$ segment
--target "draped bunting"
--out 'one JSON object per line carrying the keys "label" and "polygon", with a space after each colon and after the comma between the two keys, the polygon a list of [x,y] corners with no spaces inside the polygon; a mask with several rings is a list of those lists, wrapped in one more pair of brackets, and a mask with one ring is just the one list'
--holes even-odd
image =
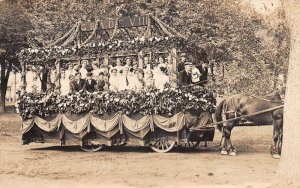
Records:
{"label": "draped bunting", "polygon": [[91,116],[91,124],[98,130],[104,132],[108,132],[114,129],[119,123],[121,118],[121,114],[120,113],[116,113],[111,119],[107,119],[107,120],[95,117],[96,116]]}
{"label": "draped bunting", "polygon": [[21,129],[21,133],[24,134],[28,132],[34,125],[34,119],[29,119],[27,120],[22,122]]}
{"label": "draped bunting", "polygon": [[47,121],[39,117],[38,116],[34,118],[34,123],[41,129],[47,132],[51,132],[55,130],[56,129],[58,130],[61,124],[61,117],[63,117],[59,114],[56,118],[50,121]]}
{"label": "draped bunting", "polygon": [[212,123],[213,121],[211,114],[208,112],[202,112],[199,117],[198,123],[197,127],[204,127],[208,124]]}
{"label": "draped bunting", "polygon": [[62,117],[62,122],[66,129],[72,133],[77,134],[81,132],[85,129],[88,128],[89,131],[90,127],[90,115],[86,115],[86,116],[76,121],[73,121],[69,119],[63,114]]}
{"label": "draped bunting", "polygon": [[129,131],[133,132],[137,132],[142,130],[150,126],[151,124],[153,127],[153,123],[152,116],[148,115],[143,116],[141,119],[137,120],[132,119],[127,116],[128,115],[123,115],[123,124]]}
{"label": "draped bunting", "polygon": [[165,117],[160,115],[130,116],[117,112],[117,113],[104,116],[96,116],[89,114],[78,115],[77,117],[66,116],[66,114],[59,114],[50,118],[42,118],[37,116],[22,122],[21,131],[22,135],[26,135],[29,140],[35,140],[30,138],[37,134],[29,134],[30,130],[36,131],[39,130],[40,134],[50,137],[63,139],[67,136],[64,130],[68,131],[69,136],[75,135],[76,138],[82,138],[87,133],[94,131],[98,134],[110,139],[117,133],[123,134],[123,126],[125,129],[126,133],[142,139],[147,135],[149,131],[154,131],[154,128],[157,127],[163,130],[171,133],[172,132],[180,131],[185,125],[187,128],[194,127],[205,127],[205,125],[211,123],[212,119],[210,113],[206,112],[201,113],[199,117],[191,115],[190,113],[185,113],[181,112],[176,114],[171,117]]}
{"label": "draped bunting", "polygon": [[185,122],[184,113],[180,112],[169,118],[164,117],[159,115],[153,115],[153,121],[155,125],[164,130],[170,132],[174,132],[182,129],[182,128],[185,124]]}

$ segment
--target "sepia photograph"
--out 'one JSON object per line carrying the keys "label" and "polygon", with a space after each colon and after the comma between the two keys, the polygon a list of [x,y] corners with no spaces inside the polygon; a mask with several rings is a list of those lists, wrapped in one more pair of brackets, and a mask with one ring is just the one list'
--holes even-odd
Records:
{"label": "sepia photograph", "polygon": [[110,187],[124,188],[181,188],[191,187],[208,188],[300,188],[300,1],[296,0],[0,0],[0,188],[82,188]]}

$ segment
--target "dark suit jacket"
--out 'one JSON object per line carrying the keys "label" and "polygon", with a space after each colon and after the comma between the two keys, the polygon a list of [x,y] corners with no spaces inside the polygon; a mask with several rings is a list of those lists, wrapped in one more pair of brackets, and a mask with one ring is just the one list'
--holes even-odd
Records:
{"label": "dark suit jacket", "polygon": [[179,86],[186,85],[190,85],[192,82],[191,74],[189,74],[184,70],[180,72],[179,71],[178,78],[178,84]]}
{"label": "dark suit jacket", "polygon": [[74,92],[75,91],[81,91],[79,90],[84,89],[85,81],[86,80],[80,79],[79,84],[78,84],[77,80],[75,80],[69,83],[70,85],[70,91]]}
{"label": "dark suit jacket", "polygon": [[92,93],[93,92],[97,89],[96,88],[97,82],[93,79],[92,79],[90,84],[88,80],[85,81],[84,90],[85,90]]}
{"label": "dark suit jacket", "polygon": [[178,63],[177,67],[177,71],[180,72],[184,70],[185,68],[184,69],[185,64],[184,66],[185,62],[182,62],[182,61]]}
{"label": "dark suit jacket", "polygon": [[201,74],[200,79],[200,80],[202,83],[206,83],[207,82],[208,72],[208,68],[206,67],[201,66],[201,68],[199,70]]}
{"label": "dark suit jacket", "polygon": [[105,81],[103,80],[99,80],[97,84],[97,90],[100,91],[104,91],[105,83]]}

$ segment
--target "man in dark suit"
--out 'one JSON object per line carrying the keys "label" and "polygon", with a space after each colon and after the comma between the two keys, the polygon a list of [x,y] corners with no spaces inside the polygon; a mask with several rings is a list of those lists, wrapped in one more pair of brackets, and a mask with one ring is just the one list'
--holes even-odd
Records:
{"label": "man in dark suit", "polygon": [[207,85],[208,71],[208,63],[202,61],[200,65],[199,66],[195,66],[199,69],[201,75],[200,78],[200,82],[201,84],[199,85],[204,86],[206,83]]}
{"label": "man in dark suit", "polygon": [[97,83],[94,79],[92,79],[93,74],[90,72],[89,71],[86,75],[86,79],[87,78],[84,85],[84,90],[89,92],[92,93],[95,91]]}
{"label": "man in dark suit", "polygon": [[70,86],[71,91],[77,91],[77,92],[82,90],[84,89],[85,81],[84,79],[81,79],[81,74],[82,73],[78,72],[76,73],[75,74],[75,78],[74,82]]}
{"label": "man in dark suit", "polygon": [[[96,85],[96,89],[101,92],[104,91],[105,83],[104,77],[104,73],[102,72],[100,72],[99,75],[98,79],[98,83]],[[115,69],[111,70],[114,71],[118,71]]]}
{"label": "man in dark suit", "polygon": [[186,53],[181,53],[180,56],[180,61],[177,66],[178,73],[179,72],[180,72],[184,70],[185,69],[184,66],[185,68],[186,57]]}
{"label": "man in dark suit", "polygon": [[184,71],[183,69],[180,73],[179,71],[178,78],[178,85],[181,86],[188,85],[192,84],[192,69],[193,65],[191,61],[186,61],[184,65]]}

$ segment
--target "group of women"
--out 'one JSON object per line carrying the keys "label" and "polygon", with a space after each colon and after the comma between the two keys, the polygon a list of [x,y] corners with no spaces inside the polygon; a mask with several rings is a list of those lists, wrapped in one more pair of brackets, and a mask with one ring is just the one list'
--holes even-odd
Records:
{"label": "group of women", "polygon": [[114,65],[109,66],[108,77],[108,81],[105,76],[107,72],[101,65],[100,68],[97,64],[93,64],[92,70],[86,71],[87,66],[84,62],[81,68],[76,67],[77,71],[71,66],[65,71],[64,80],[65,83],[68,78],[69,83],[67,87],[62,88],[62,94],[65,94],[69,92],[85,90],[89,92],[102,91],[107,87],[112,91],[133,90],[137,91],[149,88],[157,88],[160,90],[164,90],[164,85],[170,83],[169,77],[171,73],[172,64],[165,62],[163,57],[158,57],[158,63],[152,63],[149,61],[149,57],[144,57],[144,67],[140,68],[135,60],[130,57],[126,57],[124,64],[121,58],[116,58]]}

